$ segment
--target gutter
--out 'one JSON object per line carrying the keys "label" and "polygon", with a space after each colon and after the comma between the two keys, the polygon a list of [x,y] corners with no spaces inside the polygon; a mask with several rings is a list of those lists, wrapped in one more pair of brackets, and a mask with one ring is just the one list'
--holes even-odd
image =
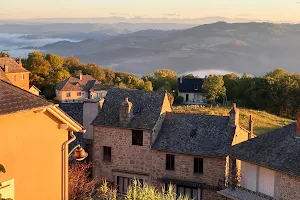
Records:
{"label": "gutter", "polygon": [[68,156],[68,145],[73,142],[76,138],[76,137],[73,132],[74,131],[68,131],[68,135],[72,136],[71,137],[69,140],[65,141],[62,145],[62,180],[61,189],[62,195],[61,199],[64,200],[69,200],[68,197]]}

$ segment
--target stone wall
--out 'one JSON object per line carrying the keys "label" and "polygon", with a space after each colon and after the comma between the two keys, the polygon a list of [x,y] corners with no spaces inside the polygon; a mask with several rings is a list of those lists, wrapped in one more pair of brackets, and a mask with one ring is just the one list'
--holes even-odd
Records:
{"label": "stone wall", "polygon": [[275,197],[276,199],[285,200],[298,200],[300,197],[300,178],[293,176],[280,172],[276,172],[275,183]]}
{"label": "stone wall", "polygon": [[[114,181],[114,177],[113,172],[127,172],[129,176],[140,173],[143,174],[150,174],[152,165],[152,155],[150,151],[150,143],[151,131],[144,131],[143,138],[143,146],[132,145],[132,130],[128,129],[122,129],[111,127],[100,127],[94,126],[93,157],[93,175],[97,177],[106,177],[110,181]],[[112,153],[111,162],[103,162],[103,146],[107,146],[112,147]]]}

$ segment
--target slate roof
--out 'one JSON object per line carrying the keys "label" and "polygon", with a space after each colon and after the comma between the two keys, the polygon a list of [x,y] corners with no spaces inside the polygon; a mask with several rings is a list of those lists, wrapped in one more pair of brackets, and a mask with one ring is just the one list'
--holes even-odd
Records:
{"label": "slate roof", "polygon": [[261,193],[252,191],[244,188],[238,187],[236,187],[233,191],[231,188],[227,188],[217,192],[218,193],[229,198],[229,199],[240,200],[275,200],[275,199],[271,197]]}
{"label": "slate roof", "polygon": [[221,157],[226,156],[231,145],[233,139],[234,133],[234,129],[229,129],[228,125],[229,117],[217,116],[199,115],[195,114],[177,113],[167,113],[167,114],[157,138],[152,148],[158,150],[166,151],[176,153],[181,153],[204,156]]}
{"label": "slate roof", "polygon": [[[155,125],[160,116],[161,111],[165,95],[165,92],[158,92],[137,90],[116,88],[112,88],[108,90],[103,106],[98,115],[92,123],[92,125],[107,126],[111,126],[116,127],[138,129],[151,130]],[[127,96],[130,102],[132,102],[133,106],[133,117],[128,125],[124,126],[120,124],[119,117],[119,112],[120,104],[124,101]]]}
{"label": "slate roof", "polygon": [[296,176],[300,177],[300,138],[296,138],[296,123],[293,123],[282,128],[275,130],[234,146],[231,151],[230,155],[235,158],[251,163],[267,168],[276,170]]}
{"label": "slate roof", "polygon": [[[94,86],[97,87],[101,84],[90,75],[82,75],[82,80],[77,76],[72,76],[66,79],[58,84],[55,89],[62,91],[85,91],[87,92],[91,90]],[[95,86],[96,84],[98,86]]]}
{"label": "slate roof", "polygon": [[[205,80],[201,78],[178,78],[178,88],[179,92],[188,93],[205,93],[205,91],[203,91],[202,86],[204,81]],[[182,84],[180,80],[181,80],[182,79]]]}
{"label": "slate roof", "polygon": [[59,103],[59,108],[62,110],[75,120],[82,125],[83,125],[83,103]]}
{"label": "slate roof", "polygon": [[0,80],[3,80],[10,83],[9,79],[6,77],[5,72],[3,72],[3,71],[0,67]]}
{"label": "slate roof", "polygon": [[36,108],[43,107],[53,104],[49,102],[27,91],[13,85],[5,81],[1,80],[0,81],[0,115],[4,115],[13,113],[21,111],[30,110]]}
{"label": "slate roof", "polygon": [[10,57],[0,57],[0,68],[4,71],[5,71],[4,68],[6,65],[8,68],[8,72],[6,73],[15,73],[28,72],[29,74],[29,71],[24,68],[20,65],[13,59]]}

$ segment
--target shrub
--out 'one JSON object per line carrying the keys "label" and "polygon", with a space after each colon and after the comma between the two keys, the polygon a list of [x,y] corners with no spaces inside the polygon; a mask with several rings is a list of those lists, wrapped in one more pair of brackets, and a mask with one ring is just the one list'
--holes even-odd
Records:
{"label": "shrub", "polygon": [[184,98],[181,96],[176,96],[174,100],[174,103],[178,105],[182,104],[184,102]]}

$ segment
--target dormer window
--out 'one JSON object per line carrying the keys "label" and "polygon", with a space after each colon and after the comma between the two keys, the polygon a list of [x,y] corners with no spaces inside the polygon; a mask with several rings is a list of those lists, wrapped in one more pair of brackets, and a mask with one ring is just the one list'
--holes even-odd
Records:
{"label": "dormer window", "polygon": [[194,86],[194,90],[197,91],[199,90],[199,86],[195,84]]}

